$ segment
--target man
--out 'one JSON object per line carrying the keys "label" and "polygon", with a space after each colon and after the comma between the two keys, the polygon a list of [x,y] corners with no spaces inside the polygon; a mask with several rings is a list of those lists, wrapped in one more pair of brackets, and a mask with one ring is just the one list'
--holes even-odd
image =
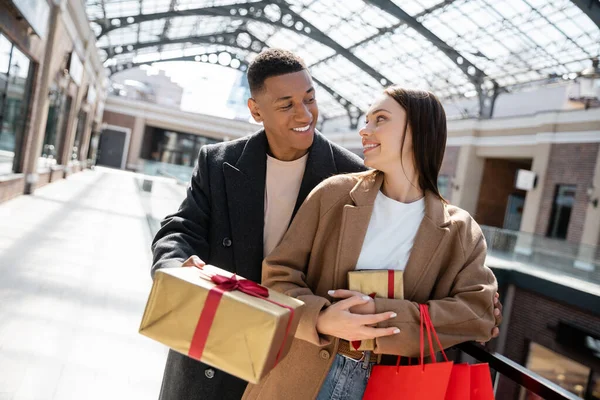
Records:
{"label": "man", "polygon": [[[248,69],[248,78],[252,98],[247,101],[254,120],[263,123],[264,128],[254,134],[234,141],[205,146],[201,150],[187,195],[178,212],[167,217],[153,242],[154,262],[152,273],[160,268],[188,265],[204,266],[204,261],[260,283],[262,260],[279,242],[296,212],[310,191],[323,180],[335,174],[357,172],[365,169],[362,160],[352,153],[330,142],[315,130],[318,117],[318,110],[311,78],[303,61],[292,53],[282,50],[270,49],[258,55]],[[171,350],[168,357],[160,396],[161,400],[240,399],[246,387],[246,382]]]}

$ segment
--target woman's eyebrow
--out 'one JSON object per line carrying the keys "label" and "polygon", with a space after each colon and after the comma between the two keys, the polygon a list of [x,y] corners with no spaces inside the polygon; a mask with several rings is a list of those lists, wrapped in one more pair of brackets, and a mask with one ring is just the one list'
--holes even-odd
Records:
{"label": "woman's eyebrow", "polygon": [[388,113],[392,113],[388,110],[383,108],[378,108],[380,109],[377,109],[367,114],[368,115],[372,115],[378,112],[383,111]]}

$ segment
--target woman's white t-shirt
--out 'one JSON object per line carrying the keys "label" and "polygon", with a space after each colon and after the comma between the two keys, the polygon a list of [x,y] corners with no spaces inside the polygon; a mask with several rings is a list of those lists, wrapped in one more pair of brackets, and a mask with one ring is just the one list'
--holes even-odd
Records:
{"label": "woman's white t-shirt", "polygon": [[410,203],[402,203],[389,198],[379,191],[376,197],[373,210],[356,268],[358,270],[373,269],[404,270],[408,261],[413,245],[416,234],[425,214],[425,205],[424,198]]}

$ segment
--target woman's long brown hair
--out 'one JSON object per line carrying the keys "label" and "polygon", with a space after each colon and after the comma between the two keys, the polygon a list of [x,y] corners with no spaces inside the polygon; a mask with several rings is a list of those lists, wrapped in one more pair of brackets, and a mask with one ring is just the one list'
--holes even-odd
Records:
{"label": "woman's long brown hair", "polygon": [[[405,89],[395,85],[386,88],[384,92],[400,104],[404,109],[407,115],[405,133],[409,126],[412,133],[413,151],[416,168],[419,174],[419,186],[424,191],[429,190],[445,202],[439,191],[437,183],[439,173],[442,163],[446,146],[447,132],[447,123],[444,109],[437,97],[430,92],[419,90]],[[406,134],[402,138],[401,150],[403,152]]]}

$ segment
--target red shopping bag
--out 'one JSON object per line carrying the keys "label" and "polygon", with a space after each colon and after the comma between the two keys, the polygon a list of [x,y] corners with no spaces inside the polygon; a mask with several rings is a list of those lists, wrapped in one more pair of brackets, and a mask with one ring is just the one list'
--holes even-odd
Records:
{"label": "red shopping bag", "polygon": [[[420,305],[420,364],[413,366],[400,366],[400,357],[396,366],[374,366],[363,398],[365,400],[390,400],[394,399],[409,400],[494,400],[491,378],[488,364],[471,365],[465,364],[455,364],[447,359],[429,316],[427,305]],[[432,364],[424,364],[424,326],[426,328]],[[435,338],[446,362],[436,362],[433,347],[432,335]]]}
{"label": "red shopping bag", "polygon": [[446,394],[445,400],[460,400],[464,399],[477,400],[494,400],[493,388],[491,380],[491,376],[488,364],[477,364],[473,365],[465,364],[455,364],[452,369],[450,380]]}

